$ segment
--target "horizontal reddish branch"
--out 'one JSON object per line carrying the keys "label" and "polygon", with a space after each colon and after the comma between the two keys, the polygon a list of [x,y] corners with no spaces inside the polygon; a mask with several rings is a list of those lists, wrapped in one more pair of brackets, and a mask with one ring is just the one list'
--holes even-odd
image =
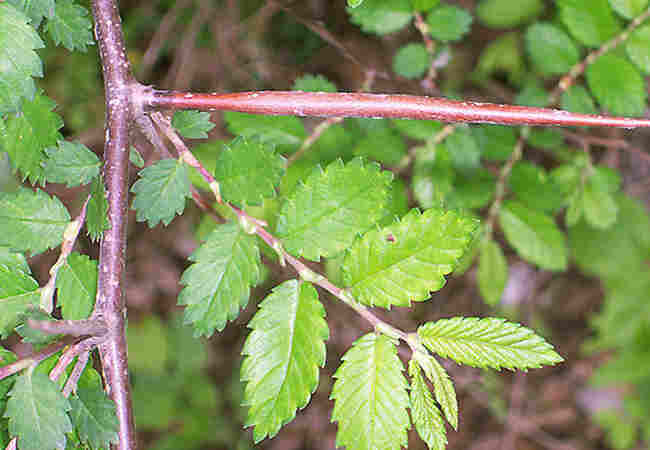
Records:
{"label": "horizontal reddish branch", "polygon": [[259,114],[334,117],[407,118],[437,120],[448,122],[484,123],[515,125],[598,126],[630,128],[650,127],[650,119],[628,118],[578,114],[552,109],[451,100],[442,98],[404,95],[356,93],[322,93],[287,91],[268,91],[233,93],[188,93],[147,89],[143,91],[143,103],[145,107],[169,109],[193,109],[205,111],[235,111]]}

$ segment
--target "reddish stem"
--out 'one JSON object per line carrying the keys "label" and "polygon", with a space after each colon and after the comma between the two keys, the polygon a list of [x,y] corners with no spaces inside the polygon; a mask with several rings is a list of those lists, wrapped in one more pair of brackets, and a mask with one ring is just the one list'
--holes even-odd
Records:
{"label": "reddish stem", "polygon": [[451,100],[443,98],[388,94],[304,92],[294,91],[269,91],[230,93],[188,93],[173,91],[161,91],[149,89],[142,92],[144,105],[149,108],[192,109],[207,111],[225,110],[259,114],[335,117],[402,118],[439,120],[449,122],[485,123],[512,125],[600,126],[629,128],[650,127],[650,120],[639,118],[629,118],[579,114],[553,109]]}

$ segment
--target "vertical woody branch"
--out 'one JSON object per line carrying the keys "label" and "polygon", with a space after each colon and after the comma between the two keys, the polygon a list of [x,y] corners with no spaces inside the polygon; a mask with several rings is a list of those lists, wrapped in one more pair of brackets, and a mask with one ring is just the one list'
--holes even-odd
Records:
{"label": "vertical woody branch", "polygon": [[128,125],[132,115],[130,99],[130,86],[134,83],[126,53],[118,8],[115,0],[93,0],[92,7],[95,23],[95,34],[101,59],[105,87],[106,107],[104,166],[104,177],[107,194],[110,229],[105,231],[100,246],[100,254],[97,298],[93,317],[102,318],[107,324],[107,338],[99,347],[107,391],[116,404],[119,427],[119,441],[116,448],[120,450],[131,450],[136,448],[128,373],[125,330],[125,309],[122,286],[125,258],[128,183]]}

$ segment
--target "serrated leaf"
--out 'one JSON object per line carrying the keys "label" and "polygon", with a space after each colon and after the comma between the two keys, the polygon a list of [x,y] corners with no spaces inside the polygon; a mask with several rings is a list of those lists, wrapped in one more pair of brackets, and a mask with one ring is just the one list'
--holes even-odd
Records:
{"label": "serrated leaf", "polygon": [[314,75],[308,74],[300,77],[295,80],[291,90],[310,92],[336,92],[337,90],[335,84],[326,79],[322,74]]}
{"label": "serrated leaf", "polygon": [[649,0],[609,0],[609,2],[612,7],[618,14],[627,19],[632,19],[641,14],[648,6]]}
{"label": "serrated leaf", "polygon": [[564,236],[551,217],[543,213],[529,209],[517,202],[511,201],[504,204],[499,213],[499,223],[508,241],[517,251],[520,256],[528,261],[548,270],[565,270],[567,266],[567,252]]}
{"label": "serrated leaf", "polygon": [[93,388],[78,388],[76,393],[71,396],[70,401],[71,409],[70,414],[70,418],[81,441],[95,448],[109,448],[111,443],[117,443],[118,420],[116,414],[116,408],[114,402],[108,398],[105,392],[101,387]]}
{"label": "serrated leaf", "polygon": [[246,204],[251,205],[262,205],[264,198],[271,198],[275,196],[275,188],[284,174],[285,168],[285,159],[280,155],[276,154],[273,147],[256,139],[236,138],[220,154],[216,163],[215,178],[220,184],[221,195],[227,200],[239,206]]}
{"label": "serrated leaf", "polygon": [[613,54],[605,54],[599,58],[587,68],[586,77],[589,86],[599,104],[613,115],[632,116],[643,116],[647,105],[647,93],[644,79],[637,69],[628,60]]}
{"label": "serrated leaf", "polygon": [[9,117],[6,121],[6,128],[0,137],[0,147],[7,151],[15,168],[21,171],[23,180],[27,178],[34,184],[44,183],[46,176],[42,166],[46,158],[45,149],[56,145],[62,137],[58,130],[64,125],[60,116],[52,111],[56,106],[53,100],[41,94],[37,94],[31,102],[22,102],[22,110],[21,114]]}
{"label": "serrated leaf", "polygon": [[246,307],[251,289],[260,280],[260,254],[254,238],[244,232],[237,223],[226,223],[216,227],[205,241],[189,258],[194,263],[182,274],[181,283],[185,286],[179,295],[178,303],[185,306],[185,323],[193,323],[196,335],[211,335],[215,330],[222,331],[229,320],[233,320],[238,316],[240,308]]}
{"label": "serrated leaf", "polygon": [[101,238],[104,231],[110,228],[110,224],[107,213],[108,209],[108,203],[104,183],[101,175],[93,179],[90,190],[91,194],[91,198],[87,206],[86,225],[87,232],[92,241],[96,241]]}
{"label": "serrated leaf", "polygon": [[169,224],[177,214],[181,215],[185,207],[186,198],[191,197],[187,166],[181,161],[174,159],[163,159],[146,168],[139,172],[139,180],[132,186],[131,190],[135,195],[132,208],[137,211],[136,220],[141,221],[147,221],[150,228],[161,222],[165,225]]}
{"label": "serrated leaf", "polygon": [[392,178],[392,173],[381,171],[378,165],[373,163],[365,164],[359,157],[344,165],[340,159],[332,163],[324,169],[317,167],[307,179],[288,195],[282,207],[277,226],[277,233],[288,252],[317,262],[321,256],[329,257],[339,253],[351,245],[357,233],[367,230],[383,216],[383,209],[387,201],[389,184]]}
{"label": "serrated leaf", "polygon": [[556,353],[551,345],[531,330],[516,323],[507,322],[503,319],[495,318],[473,318],[457,317],[427,323],[419,327],[417,332],[424,345],[431,351],[443,357],[450,358],[459,363],[481,368],[501,368],[526,370],[530,368],[537,368],[547,365],[554,365],[563,361],[562,357]]}
{"label": "serrated leaf", "polygon": [[254,426],[254,439],[256,443],[267,437],[274,437],[283,425],[294,419],[297,409],[305,408],[318,384],[319,368],[324,366],[326,354],[325,343],[329,336],[324,309],[313,286],[308,283],[301,283],[296,280],[289,280],[276,287],[259,305],[259,309],[248,325],[252,331],[246,340],[242,353],[244,357],[241,370],[241,380],[246,383],[243,404],[249,407],[246,426]]}
{"label": "serrated leaf", "polygon": [[7,408],[3,417],[9,418],[9,435],[18,437],[19,446],[20,450],[53,450],[65,448],[66,442],[66,433],[72,432],[72,426],[67,413],[71,408],[69,402],[61,393],[57,385],[44,374],[33,370],[27,370],[17,378],[7,403]]}
{"label": "serrated leaf", "polygon": [[422,77],[428,70],[430,63],[430,56],[425,46],[420,43],[411,43],[401,47],[395,54],[392,65],[393,71],[399,75],[409,79],[414,79]]}
{"label": "serrated leaf", "polygon": [[8,3],[12,5],[29,17],[32,26],[36,29],[38,28],[44,18],[49,18],[53,16],[55,7],[55,0],[8,0]]}
{"label": "serrated leaf", "polygon": [[407,444],[407,431],[410,426],[408,414],[406,408],[409,403],[407,392],[407,383],[402,373],[403,366],[397,355],[395,343],[388,336],[369,333],[357,340],[342,358],[343,362],[334,375],[336,379],[330,398],[336,402],[332,414],[332,422],[338,422],[336,446],[345,446],[347,450],[399,450]]}
{"label": "serrated leaf", "polygon": [[63,233],[70,220],[70,216],[67,210],[57,197],[51,197],[45,192],[39,189],[35,191],[25,188],[20,188],[17,192],[0,195],[0,245],[5,246],[15,251],[22,252],[28,251],[34,255],[59,245],[63,239]]}
{"label": "serrated leaf", "polygon": [[492,306],[496,306],[500,301],[508,279],[508,265],[506,259],[500,246],[492,240],[486,240],[481,246],[477,275],[477,279],[479,291],[486,303]]}
{"label": "serrated leaf", "polygon": [[650,74],[650,25],[645,25],[635,30],[630,36],[625,45],[626,52],[631,61],[646,74]]}
{"label": "serrated leaf", "polygon": [[60,269],[56,280],[57,290],[57,302],[61,309],[63,319],[70,320],[79,320],[88,318],[93,309],[95,303],[97,279],[98,278],[97,261],[91,260],[88,256],[73,252],[68,257],[65,263]]}
{"label": "serrated leaf", "polygon": [[30,19],[23,13],[7,2],[0,4],[0,61],[2,61],[2,69],[0,73],[0,115],[19,110],[23,98],[31,101],[36,91],[36,87],[32,77],[43,77],[42,63],[39,56],[34,50],[45,46],[33,27],[28,23]]}
{"label": "serrated leaf", "polygon": [[619,20],[615,17],[611,8],[607,0],[590,0],[586,2],[583,0],[557,0],[557,4],[560,18],[567,27],[572,35],[582,43],[589,47],[597,47],[617,34],[621,31],[621,25]]}
{"label": "serrated leaf", "polygon": [[230,132],[236,135],[248,138],[256,137],[264,143],[271,144],[275,144],[279,153],[291,152],[297,150],[307,135],[302,120],[294,116],[281,116],[259,115],[234,112],[224,112],[224,119]]}
{"label": "serrated leaf", "polygon": [[476,8],[476,14],[480,21],[489,27],[496,28],[512,28],[530,21],[541,14],[544,9],[544,4],[542,0],[521,0],[514,3],[510,0],[482,0]]}
{"label": "serrated leaf", "polygon": [[580,53],[578,47],[570,37],[560,28],[550,23],[537,22],[528,28],[525,35],[526,50],[534,65],[545,75],[554,75],[563,74],[569,71],[580,59]]}
{"label": "serrated leaf", "polygon": [[210,121],[210,113],[193,110],[187,110],[183,111],[176,111],[172,118],[172,125],[183,137],[193,139],[206,139],[208,136],[207,132],[213,129],[216,125]]}
{"label": "serrated leaf", "polygon": [[422,440],[426,443],[430,450],[444,450],[447,444],[446,431],[440,411],[434,402],[433,397],[429,389],[424,380],[419,366],[414,359],[410,359],[408,370],[411,378],[410,404],[411,414],[415,428]]}
{"label": "serrated leaf", "polygon": [[434,386],[434,391],[436,400],[441,407],[448,422],[456,430],[458,426],[458,406],[455,389],[452,382],[444,368],[440,364],[433,356],[420,352],[415,352],[414,357],[418,363]]}
{"label": "serrated leaf", "polygon": [[430,11],[427,16],[426,21],[429,26],[429,32],[434,39],[444,42],[456,41],[462,38],[470,29],[473,19],[471,15],[464,9],[453,5],[443,4]]}
{"label": "serrated leaf", "polygon": [[87,9],[79,5],[75,4],[73,0],[57,0],[55,7],[54,14],[47,22],[46,29],[52,39],[56,45],[62,45],[70,51],[79,50],[85,52],[88,45],[93,45],[92,24]]}
{"label": "serrated leaf", "polygon": [[350,20],[355,24],[361,27],[364,32],[382,35],[394,32],[407,26],[410,22],[412,18],[412,8],[409,0],[365,0],[363,4],[355,8],[348,8],[347,10],[350,15]]}
{"label": "serrated leaf", "polygon": [[40,301],[40,293],[38,283],[27,273],[20,270],[13,270],[4,265],[0,265],[0,337],[5,338],[21,320],[27,310],[38,305]]}
{"label": "serrated leaf", "polygon": [[418,210],[414,209],[398,222],[382,229],[368,231],[361,240],[356,241],[345,257],[343,266],[344,274],[344,282],[358,301],[369,306],[381,306],[389,309],[392,305],[409,307],[412,301],[425,301],[432,291],[440,289],[445,283],[444,275],[451,273],[470,243],[479,223],[473,219],[462,216],[456,212],[430,209],[421,214]]}
{"label": "serrated leaf", "polygon": [[44,164],[45,176],[48,182],[57,183],[65,183],[70,187],[88,184],[95,177],[99,174],[101,163],[97,155],[84,145],[80,143],[61,140],[58,143],[58,148],[49,148],[45,150],[48,157]]}

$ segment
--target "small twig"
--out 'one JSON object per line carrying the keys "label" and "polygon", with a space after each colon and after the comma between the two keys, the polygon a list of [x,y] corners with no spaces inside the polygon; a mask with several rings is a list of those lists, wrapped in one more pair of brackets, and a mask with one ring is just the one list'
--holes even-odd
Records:
{"label": "small twig", "polygon": [[[437,133],[427,141],[427,146],[434,147],[440,144],[448,137],[455,132],[458,127],[458,124],[449,124],[445,126]],[[415,159],[417,155],[417,151],[420,146],[415,146],[410,148],[408,154],[403,158],[395,172],[398,174],[404,171],[411,163]]]}
{"label": "small twig", "polygon": [[49,270],[50,277],[46,285],[41,289],[40,304],[42,309],[51,314],[54,308],[53,297],[56,286],[56,280],[58,272],[65,263],[73,249],[80,230],[85,220],[87,208],[91,196],[89,194],[79,214],[76,219],[69,223],[64,232],[63,237],[60,254],[55,264]]}
{"label": "small twig", "polygon": [[51,371],[49,376],[52,381],[56,381],[71,363],[74,358],[82,353],[87,352],[99,345],[104,341],[104,337],[93,337],[91,338],[87,338],[73,345],[67,349],[59,359],[56,365]]}
{"label": "small twig", "polygon": [[41,350],[12,363],[2,367],[0,367],[0,380],[1,380],[22,370],[34,364],[37,364],[46,359],[67,346],[80,342],[81,339],[77,337],[68,336],[42,349]]}
{"label": "small twig", "polygon": [[632,146],[630,143],[623,139],[614,139],[581,134],[568,130],[563,130],[563,133],[566,138],[578,144],[583,146],[586,144],[589,146],[595,146],[604,147],[611,150],[624,150],[635,154],[639,157],[649,162],[650,162],[650,154],[640,148]]}
{"label": "small twig", "polygon": [[324,120],[315,127],[313,131],[303,142],[299,149],[293,154],[287,158],[286,165],[288,167],[292,164],[298,159],[321,137],[323,133],[333,125],[340,123],[345,119],[339,117],[329,118]]}
{"label": "small twig", "polygon": [[605,43],[600,47],[587,55],[585,59],[573,66],[567,74],[561,78],[556,87],[549,97],[550,104],[556,104],[562,94],[572,86],[576,79],[582,75],[588,67],[595,62],[598,58],[626,41],[630,37],[631,33],[650,17],[650,7],[647,10],[630,22],[626,28],[622,32]]}
{"label": "small twig", "polygon": [[427,51],[430,57],[430,63],[427,75],[421,82],[422,86],[429,91],[434,91],[436,87],[435,82],[437,75],[436,61],[434,59],[436,51],[436,44],[429,34],[429,27],[422,17],[421,13],[417,12],[414,14],[415,20],[415,26],[421,35]]}
{"label": "small twig", "polygon": [[69,397],[70,393],[76,390],[78,381],[86,366],[89,359],[90,353],[89,351],[85,351],[78,355],[77,361],[68,379],[62,392],[65,397]]}
{"label": "small twig", "polygon": [[107,327],[105,321],[100,319],[94,318],[95,319],[73,320],[62,320],[52,321],[28,319],[27,323],[29,327],[36,329],[45,333],[54,335],[59,334],[74,336],[94,336],[101,337],[105,335],[107,331]]}

